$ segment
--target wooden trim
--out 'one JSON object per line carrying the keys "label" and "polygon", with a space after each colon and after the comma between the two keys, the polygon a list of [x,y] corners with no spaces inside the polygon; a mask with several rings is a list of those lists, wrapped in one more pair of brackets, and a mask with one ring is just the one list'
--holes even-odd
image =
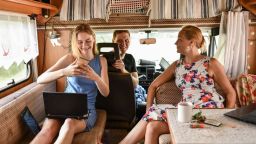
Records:
{"label": "wooden trim", "polygon": [[22,4],[20,5],[25,5],[33,7],[42,8],[48,9],[54,12],[58,12],[58,8],[55,6],[49,4],[36,1],[21,0],[3,0],[5,1],[13,3]]}
{"label": "wooden trim", "polygon": [[255,0],[238,0],[238,1],[242,6],[255,15],[256,15],[256,4]]}
{"label": "wooden trim", "polygon": [[[61,29],[72,29],[76,27],[78,25],[84,23],[88,23],[92,28],[97,29],[120,29],[120,27],[128,29],[152,28],[163,28],[180,27],[184,25],[191,24],[193,24],[202,27],[214,27],[219,26],[220,21],[220,17],[216,17],[204,19],[177,19],[157,20],[151,20],[151,23],[149,27],[148,20],[149,20],[148,16],[139,16],[121,17],[117,17],[111,16],[108,22],[107,22],[103,19],[80,20],[76,21],[61,21],[60,22],[59,17],[54,17],[49,21],[47,23],[47,29],[50,28],[53,23],[54,27],[54,28]],[[37,25],[39,29],[44,29],[44,25],[38,23],[38,25]]]}
{"label": "wooden trim", "polygon": [[252,1],[248,1],[247,4],[250,5],[255,5],[256,3],[256,1],[254,0],[250,0]]}
{"label": "wooden trim", "polygon": [[20,13],[26,14],[30,14],[33,13],[39,15],[37,14],[41,14],[41,8],[28,6],[29,5],[22,5],[15,3],[11,3],[7,1],[1,0],[0,1],[0,10],[15,12]]}
{"label": "wooden trim", "polygon": [[[33,14],[37,14],[37,20],[38,22],[43,24],[48,21],[51,17],[55,16],[59,11],[59,10],[57,6],[61,7],[62,1],[54,1],[52,2],[58,6],[41,2],[32,0],[0,0],[0,10],[15,12],[19,13],[28,14],[28,15]],[[49,18],[46,18],[42,16],[42,9],[46,9],[50,11],[49,16]]]}
{"label": "wooden trim", "polygon": [[33,74],[31,74],[30,78],[22,83],[15,86],[4,91],[0,93],[0,98],[4,97],[12,93],[13,93],[18,90],[28,85],[33,82]]}

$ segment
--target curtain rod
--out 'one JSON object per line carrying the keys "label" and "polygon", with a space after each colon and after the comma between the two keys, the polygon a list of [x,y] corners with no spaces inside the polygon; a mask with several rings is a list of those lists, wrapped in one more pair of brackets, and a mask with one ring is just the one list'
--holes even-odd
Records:
{"label": "curtain rod", "polygon": [[[96,29],[100,29],[107,28],[105,29],[118,28],[123,27],[128,28],[126,27],[130,28],[128,27],[135,28],[146,28],[151,29],[149,28],[163,27],[168,27],[168,26],[172,27],[176,26],[179,27],[183,26],[187,24],[196,24],[198,26],[205,26],[218,25],[221,23],[190,23],[174,24],[153,24],[151,23],[150,27],[147,26],[149,25],[101,25],[99,26],[91,25],[91,27]],[[73,29],[79,24],[65,25],[61,24],[63,25],[58,26],[60,25],[53,25],[54,29]],[[38,26],[37,29],[40,30],[44,30],[45,28],[44,26]],[[52,26],[46,26],[46,31],[47,30],[53,29],[52,28]]]}

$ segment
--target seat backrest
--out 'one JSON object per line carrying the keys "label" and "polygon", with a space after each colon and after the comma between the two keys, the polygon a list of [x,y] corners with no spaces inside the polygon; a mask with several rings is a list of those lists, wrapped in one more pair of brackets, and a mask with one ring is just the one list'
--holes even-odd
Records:
{"label": "seat backrest", "polygon": [[[109,72],[108,74],[109,76],[109,81],[110,93],[108,97],[104,97],[99,94],[97,97],[96,104],[96,108],[103,109],[107,111],[107,123],[106,127],[111,128],[110,123],[126,123],[125,126],[127,128],[134,122],[136,114],[136,107],[134,89],[132,81],[130,74]],[[120,128],[125,128],[120,125],[119,124]]]}
{"label": "seat backrest", "polygon": [[174,80],[170,80],[172,81],[169,81],[163,84],[159,87],[158,88],[156,92],[155,100],[156,104],[171,104],[176,105],[180,102],[182,98],[182,94],[181,92],[176,85]]}
{"label": "seat backrest", "polygon": [[[174,79],[163,84],[159,87],[158,88],[156,92],[155,100],[156,104],[171,104],[176,105],[180,102],[182,98],[182,94],[179,88],[176,86],[175,81]],[[216,84],[215,85],[216,91],[225,98],[225,94],[220,87]]]}
{"label": "seat backrest", "polygon": [[256,75],[248,74],[243,74],[239,75],[237,80],[236,82],[236,86],[238,101],[240,105],[238,106],[244,106],[248,105],[252,103],[256,103]]}

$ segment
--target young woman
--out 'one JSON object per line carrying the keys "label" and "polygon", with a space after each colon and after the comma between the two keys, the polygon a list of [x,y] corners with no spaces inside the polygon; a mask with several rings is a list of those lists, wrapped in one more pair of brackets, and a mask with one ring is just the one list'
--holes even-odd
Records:
{"label": "young woman", "polygon": [[183,101],[187,101],[191,102],[197,108],[224,108],[224,98],[216,92],[214,86],[214,82],[221,86],[226,95],[226,108],[233,108],[235,105],[235,92],[225,74],[223,66],[219,63],[216,59],[204,56],[199,53],[199,49],[203,48],[205,41],[200,29],[194,26],[186,26],[179,32],[178,39],[175,43],[177,47],[177,52],[185,56],[179,60],[178,60],[173,63],[159,76],[152,82],[148,90],[147,103],[147,112],[134,128],[130,132],[121,142],[121,144],[134,144],[145,138],[145,144],[157,144],[159,135],[169,132],[168,126],[166,122],[166,118],[162,116],[161,120],[155,118],[153,114],[157,109],[154,105],[152,106],[155,93],[157,88],[164,83],[174,78],[177,86],[182,91]]}
{"label": "young woman", "polygon": [[75,28],[72,38],[72,53],[66,55],[59,59],[56,64],[49,68],[46,72],[39,76],[37,82],[40,83],[47,83],[55,80],[62,77],[67,77],[67,86],[64,92],[81,93],[86,93],[88,100],[88,112],[89,114],[88,119],[77,120],[79,119],[68,118],[63,120],[57,119],[46,119],[43,125],[42,129],[37,135],[31,143],[35,144],[42,143],[53,143],[54,138],[58,135],[56,143],[72,143],[72,141],[74,134],[92,129],[95,123],[97,116],[96,117],[95,103],[98,89],[103,96],[108,96],[109,92],[109,83],[107,71],[107,63],[105,58],[97,55],[96,43],[95,38],[95,34],[88,24],[81,24]]}

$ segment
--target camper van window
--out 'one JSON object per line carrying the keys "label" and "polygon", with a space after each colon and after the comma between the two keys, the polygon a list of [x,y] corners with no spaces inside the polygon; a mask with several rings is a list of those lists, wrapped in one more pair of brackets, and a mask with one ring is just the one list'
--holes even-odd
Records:
{"label": "camper van window", "polygon": [[14,63],[7,69],[6,69],[3,67],[0,68],[0,92],[6,89],[16,85],[24,81],[30,77],[31,73],[31,64],[29,63],[25,63],[23,62],[19,64],[15,63]]}
{"label": "camper van window", "polygon": [[[171,63],[176,60],[180,58],[180,54],[177,53],[175,42],[177,39],[179,29],[162,29],[160,30],[152,30],[150,34],[150,38],[156,38],[156,43],[154,44],[142,44],[140,43],[140,39],[147,38],[147,34],[142,30],[129,30],[131,35],[131,43],[129,48],[127,52],[133,55],[137,63],[139,63],[139,59],[143,59],[153,61],[157,64],[159,63],[163,56],[169,63]],[[108,31],[104,32],[100,31],[96,31],[97,43],[102,42],[111,42],[112,40],[112,31]],[[207,50],[209,46],[209,42],[210,28],[203,28],[202,30],[206,41],[206,45]],[[158,64],[156,68],[161,68]]]}
{"label": "camper van window", "polygon": [[37,30],[36,21],[32,19],[28,16],[24,14],[13,13],[11,12],[0,11],[0,92],[1,92],[22,82],[29,78],[31,74],[31,64],[29,64],[30,61],[38,56],[38,45]]}

